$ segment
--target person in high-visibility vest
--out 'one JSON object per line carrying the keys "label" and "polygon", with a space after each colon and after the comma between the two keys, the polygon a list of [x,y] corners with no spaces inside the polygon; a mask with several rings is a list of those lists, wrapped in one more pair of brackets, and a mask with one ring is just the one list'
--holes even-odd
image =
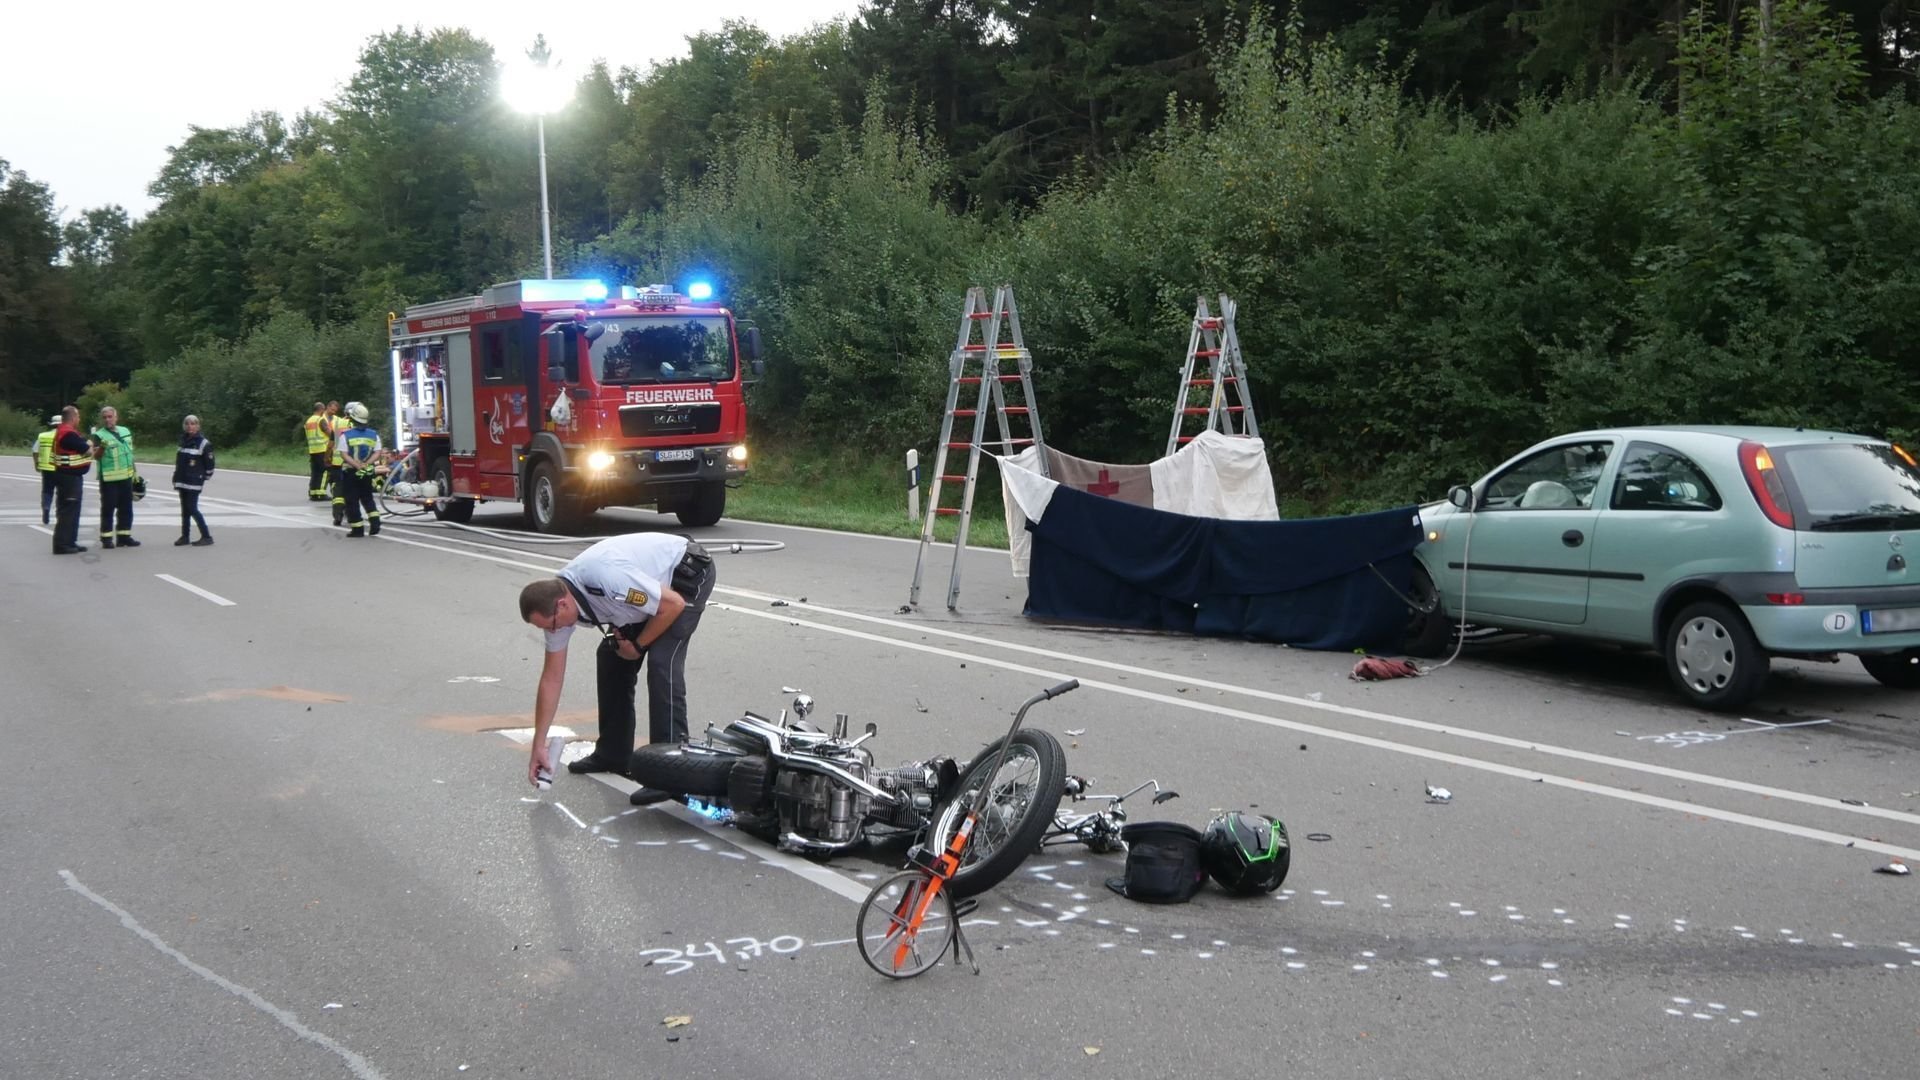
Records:
{"label": "person in high-visibility vest", "polygon": [[350,419],[341,414],[339,402],[335,400],[327,402],[326,411],[328,427],[329,459],[327,488],[331,496],[332,521],[335,526],[341,525],[346,518],[347,502],[342,486],[342,456],[339,437],[353,425]]}
{"label": "person in high-visibility vest", "polygon": [[54,445],[55,433],[62,420],[61,415],[55,414],[48,421],[49,427],[36,437],[34,453],[35,465],[41,476],[41,504],[43,525],[50,524],[50,514],[57,488],[57,481],[54,463]]}
{"label": "person in high-visibility vest", "polygon": [[100,409],[100,426],[92,431],[93,455],[99,463],[98,481],[101,504],[100,540],[103,549],[139,547],[141,543],[134,539],[131,532],[133,517],[133,483],[136,473],[132,432],[118,424],[117,410],[109,405]]}
{"label": "person in high-visibility vest", "polygon": [[310,501],[323,501],[327,500],[326,477],[333,439],[325,404],[315,401],[312,414],[302,424],[310,466],[308,497]]}
{"label": "person in high-visibility vest", "polygon": [[[336,489],[337,497],[342,495],[350,538],[360,538],[366,535],[378,536],[381,530],[381,516],[374,497],[375,468],[379,463],[382,449],[379,432],[368,424],[369,410],[358,401],[347,404],[347,415],[353,423],[337,437],[336,445],[343,460],[340,483]],[[370,527],[363,532],[363,509]]]}
{"label": "person in high-visibility vest", "polygon": [[54,437],[54,458],[57,499],[52,551],[57,555],[86,552],[87,548],[77,543],[84,478],[93,460],[90,443],[77,429],[79,414],[76,407],[69,405],[63,409],[61,422]]}

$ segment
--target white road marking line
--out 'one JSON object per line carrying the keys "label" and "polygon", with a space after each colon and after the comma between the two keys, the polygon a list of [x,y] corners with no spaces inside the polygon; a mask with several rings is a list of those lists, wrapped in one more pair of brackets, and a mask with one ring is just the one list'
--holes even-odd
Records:
{"label": "white road marking line", "polygon": [[[1200,711],[1477,770],[1780,833],[1920,861],[1920,849],[1904,848],[1867,839],[1667,798],[1339,730],[1309,724],[1081,677],[1081,685],[1159,704]],[[1055,680],[1068,678],[1065,673],[816,622],[801,621],[798,625],[884,644],[894,648],[930,653]],[[1617,762],[1622,767],[1639,769],[1833,809],[1874,810],[1848,806],[1834,799],[1628,762]],[[790,615],[769,613],[726,605],[709,605],[749,616],[785,623],[794,621]],[[1447,732],[1447,728],[1436,724],[1382,716],[1378,718]],[[1878,816],[1919,823],[1920,816],[1884,810]],[[1544,745],[1492,736],[1480,736],[1533,749],[1548,750]],[[1568,756],[1604,760],[1599,756],[1564,750]]]}
{"label": "white road marking line", "polygon": [[[716,603],[711,606],[756,616],[793,622],[793,609],[810,609],[830,616],[891,627],[909,633],[949,638],[975,645],[1108,669],[1136,677],[1214,690],[1326,712],[1561,757],[1693,783],[1705,784],[1765,797],[1796,801],[1826,809],[1865,814],[1920,825],[1920,815],[1874,807],[1857,807],[1830,796],[1820,796],[1563,747],[1532,740],[1503,736],[1445,724],[1324,702],[1043,648],[984,638],[945,629],[792,601],[788,612],[777,616],[761,611]],[[988,658],[913,644],[893,638],[869,638],[971,661],[999,663]],[[775,597],[748,590],[716,586],[715,591],[768,602]],[[857,632],[803,621],[799,625],[860,636]],[[1204,710],[1205,706],[1174,698],[1154,697],[1158,700]],[[1039,674],[1041,669],[1008,666],[1012,670]],[[1278,726],[1295,726],[1282,720]],[[1116,689],[1107,683],[1100,688]],[[1133,688],[1116,688],[1129,693]]]}
{"label": "white road marking line", "polygon": [[154,575],[160,579],[204,598],[220,606],[236,606],[235,602],[227,599],[169,574],[162,573]]}
{"label": "white road marking line", "polygon": [[578,826],[583,829],[588,827],[585,822],[562,804],[556,802],[552,804],[563,814],[564,814]]}
{"label": "white road marking line", "polygon": [[32,530],[51,537],[53,534],[53,530],[45,526],[33,524],[27,525]]}
{"label": "white road marking line", "polygon": [[162,953],[197,975],[247,1002],[302,1039],[338,1055],[359,1080],[383,1080],[382,1074],[368,1061],[335,1040],[302,1024],[293,1013],[269,1002],[254,991],[238,984],[195,962],[144,927],[127,912],[89,889],[68,870],[62,868],[59,873],[68,888],[116,916],[122,925]]}

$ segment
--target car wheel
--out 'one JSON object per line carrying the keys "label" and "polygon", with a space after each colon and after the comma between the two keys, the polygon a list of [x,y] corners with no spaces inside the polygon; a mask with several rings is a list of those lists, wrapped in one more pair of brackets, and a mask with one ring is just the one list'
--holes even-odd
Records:
{"label": "car wheel", "polygon": [[1920,689],[1920,649],[1909,649],[1901,652],[1889,654],[1860,655],[1861,664],[1871,676],[1885,686],[1900,689]]}
{"label": "car wheel", "polygon": [[1732,710],[1746,703],[1759,691],[1769,671],[1770,660],[1737,610],[1725,602],[1709,600],[1689,604],[1669,623],[1665,637],[1665,657],[1670,678],[1686,698],[1697,706],[1713,710]]}
{"label": "car wheel", "polygon": [[1422,658],[1435,658],[1443,655],[1449,648],[1455,623],[1448,617],[1434,582],[1426,568],[1416,561],[1414,565],[1409,596],[1417,606],[1411,609],[1402,650],[1409,655]]}

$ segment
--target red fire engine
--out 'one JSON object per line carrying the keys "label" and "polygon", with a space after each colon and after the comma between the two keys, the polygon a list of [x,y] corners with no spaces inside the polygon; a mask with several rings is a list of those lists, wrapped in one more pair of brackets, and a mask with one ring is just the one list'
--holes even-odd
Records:
{"label": "red fire engine", "polygon": [[412,306],[390,324],[396,448],[414,452],[415,491],[444,520],[467,522],[478,501],[519,500],[529,524],[542,532],[568,532],[599,507],[651,505],[690,526],[712,525],[724,514],[727,484],[746,476],[744,375],[762,372],[758,329],[737,327],[731,311],[706,301],[708,289],[689,285],[690,298],[660,286],[608,288],[595,280],[540,280],[499,283],[479,295]]}

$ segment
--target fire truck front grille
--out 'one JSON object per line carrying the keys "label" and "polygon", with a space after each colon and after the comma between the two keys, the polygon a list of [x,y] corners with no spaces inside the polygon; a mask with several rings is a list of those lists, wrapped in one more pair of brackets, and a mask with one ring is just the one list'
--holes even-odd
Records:
{"label": "fire truck front grille", "polygon": [[650,405],[623,406],[620,410],[621,434],[628,437],[711,434],[719,431],[722,419],[721,406],[716,403],[698,404]]}

